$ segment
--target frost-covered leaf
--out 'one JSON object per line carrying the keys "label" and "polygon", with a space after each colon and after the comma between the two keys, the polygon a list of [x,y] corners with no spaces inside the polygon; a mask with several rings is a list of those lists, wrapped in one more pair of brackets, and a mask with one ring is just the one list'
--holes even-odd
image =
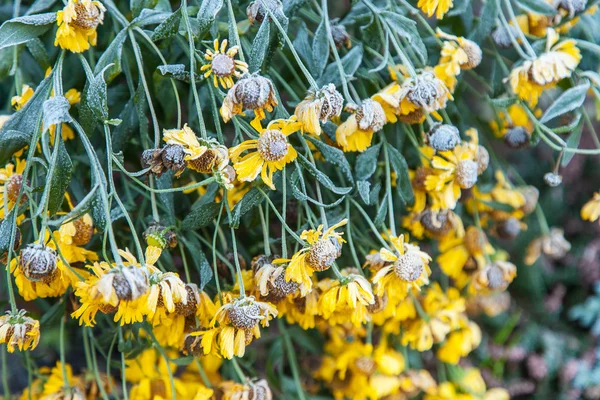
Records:
{"label": "frost-covered leaf", "polygon": [[44,130],[48,129],[49,126],[65,122],[69,122],[73,120],[72,119],[69,113],[70,105],[69,101],[66,97],[62,96],[55,96],[43,102],[43,112]]}
{"label": "frost-covered leaf", "polygon": [[414,200],[414,195],[408,171],[408,166],[404,157],[397,149],[390,145],[386,147],[389,156],[390,162],[397,176],[396,185],[399,196],[406,204],[412,204]]}
{"label": "frost-covered leaf", "polygon": [[323,156],[327,162],[331,163],[338,167],[344,175],[348,180],[348,181],[353,182],[353,178],[352,174],[351,167],[343,151],[337,148],[331,146],[311,136],[306,136],[315,146],[318,150]]}
{"label": "frost-covered leaf", "polygon": [[182,230],[193,230],[201,228],[210,224],[215,220],[221,207],[221,204],[212,202],[214,203],[208,203],[196,208],[192,209],[190,213],[185,217],[182,223]]}
{"label": "frost-covered leaf", "polygon": [[326,26],[323,19],[318,26],[313,39],[312,52],[313,63],[314,67],[313,75],[318,77],[322,74],[327,64],[329,56],[329,44]]}
{"label": "frost-covered leaf", "polygon": [[5,22],[0,26],[0,49],[12,46],[26,42],[41,35],[50,29],[56,20],[56,13],[47,13],[35,15],[25,16],[12,19]]}
{"label": "frost-covered leaf", "polygon": [[261,24],[256,36],[253,41],[249,59],[249,72],[255,72],[260,71],[263,64],[267,55],[269,49],[270,39],[270,23],[268,18],[265,18]]}
{"label": "frost-covered leaf", "polygon": [[585,100],[587,92],[590,86],[589,83],[585,83],[571,88],[562,93],[545,112],[540,121],[544,123],[566,113],[574,110],[581,106]]}
{"label": "frost-covered leaf", "polygon": [[[341,60],[342,65],[346,76],[350,77],[354,75],[356,71],[362,62],[364,49],[360,43],[351,49]],[[330,83],[334,83],[336,86],[341,84],[341,79],[340,77],[337,63],[334,61],[328,65],[318,82],[320,86]]]}
{"label": "frost-covered leaf", "polygon": [[369,148],[358,156],[356,161],[355,170],[356,180],[366,180],[370,178],[376,170],[377,166],[378,158],[381,147],[381,143],[376,145]]}
{"label": "frost-covered leaf", "polygon": [[168,38],[178,33],[181,21],[181,10],[179,9],[172,14],[157,26],[154,30],[151,37],[153,41],[156,41]]}
{"label": "frost-covered leaf", "polygon": [[350,192],[353,189],[350,187],[340,187],[336,186],[330,178],[324,173],[318,169],[307,159],[301,154],[298,154],[298,160],[302,166],[322,184],[327,188],[333,192],[337,194],[344,195]]}
{"label": "frost-covered leaf", "polygon": [[552,5],[547,2],[543,0],[517,0],[518,5],[525,11],[528,11],[536,14],[549,15],[551,16],[556,14],[556,9]]}

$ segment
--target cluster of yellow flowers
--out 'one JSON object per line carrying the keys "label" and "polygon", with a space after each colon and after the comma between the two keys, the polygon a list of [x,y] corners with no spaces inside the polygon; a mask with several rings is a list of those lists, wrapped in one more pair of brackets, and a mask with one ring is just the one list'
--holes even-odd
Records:
{"label": "cluster of yellow flowers", "polygon": [[[337,399],[468,399],[502,400],[510,398],[506,388],[488,388],[479,369],[464,361],[486,337],[474,319],[481,313],[494,317],[511,307],[507,289],[517,275],[517,265],[533,265],[542,255],[550,259],[562,258],[571,248],[561,229],[548,227],[529,245],[524,260],[512,263],[500,240],[515,239],[527,226],[527,217],[540,211],[537,188],[521,183],[483,146],[485,129],[514,148],[526,146],[539,125],[541,96],[576,74],[582,56],[575,40],[558,38],[578,22],[571,10],[562,9],[553,20],[524,14],[493,36],[508,35],[512,45],[525,48],[527,57],[512,65],[504,80],[514,101],[496,114],[487,127],[474,128],[452,123],[447,110],[465,75],[482,63],[484,51],[474,40],[432,29],[419,13],[441,51],[437,65],[415,67],[396,42],[400,65],[390,55],[388,73],[375,91],[349,82],[338,59],[344,95],[332,82],[319,86],[309,74],[307,95],[297,98],[293,115],[288,114],[273,80],[245,63],[235,22],[230,40],[213,39],[205,53],[195,52],[192,32],[186,32],[193,61],[190,77],[207,80],[214,105],[213,116],[221,138],[221,123],[236,130],[234,141],[210,138],[202,121],[200,138],[188,124],[161,131],[155,123],[156,143],[141,156],[142,172],[128,173],[118,155],[108,154],[109,176],[97,185],[93,206],[80,208],[67,192],[58,218],[49,223],[47,202],[30,209],[39,196],[28,180],[31,167],[56,148],[56,124],[49,127],[49,140],[13,154],[13,161],[0,168],[0,219],[15,222],[1,260],[8,270],[11,310],[0,318],[0,340],[9,352],[34,350],[40,341],[40,322],[16,307],[12,281],[23,301],[62,297],[71,319],[78,321],[88,342],[94,327],[100,330],[116,329],[106,365],[111,372],[110,353],[117,340],[122,356],[122,389],[114,382],[117,376],[97,371],[95,343],[85,348],[93,353],[92,369],[76,375],[63,357],[53,368],[41,367],[21,399],[94,399],[127,390],[130,399],[272,399],[274,391],[265,378],[248,379],[235,358],[243,358],[253,342],[265,358],[270,341],[285,348],[297,393],[320,393],[324,387]],[[358,158],[357,164],[381,146],[385,153],[384,173],[386,194],[379,209],[386,211],[390,222],[372,221],[353,194],[325,205],[320,185],[335,186],[316,163],[328,158],[317,142],[349,161]],[[213,283],[193,283],[182,242],[189,252],[197,252],[186,240],[179,220],[163,227],[155,195],[180,191],[202,200],[216,183],[209,202],[220,205],[194,233],[203,246],[213,251]],[[98,30],[107,10],[100,1],[70,0],[56,15],[55,47],[81,54],[98,43]],[[400,202],[391,192],[400,173],[389,159],[388,129],[402,126],[416,156],[405,176],[415,201]],[[265,249],[260,255],[252,239],[234,235],[234,212],[248,193],[265,201],[257,207]],[[152,206],[152,221],[120,200],[112,174],[113,164],[142,188],[135,187]],[[320,353],[298,365],[290,336],[292,328],[318,335]],[[248,6],[250,23],[277,24],[278,7],[257,1]],[[453,0],[418,0],[417,7],[429,17],[443,18],[453,6]],[[23,110],[34,96],[34,88],[24,84],[11,102],[15,111]],[[592,221],[600,218],[599,192],[581,210],[581,218]],[[156,180],[167,171],[186,183],[155,190]],[[111,227],[118,222],[111,202],[118,203],[128,224],[116,237]],[[523,33],[546,39],[545,49],[538,56]],[[297,222],[287,211],[289,186],[295,190]],[[60,123],[63,142],[77,137],[68,122]],[[81,102],[81,94],[73,88],[64,95],[71,106]],[[202,117],[195,80],[189,93]],[[186,2],[175,21],[189,25]],[[231,227],[231,254],[223,223],[225,214]],[[146,228],[142,244],[133,228],[140,224]],[[305,180],[301,173],[307,164],[316,180]],[[22,246],[21,229],[27,229],[30,242]],[[222,368],[225,364],[233,366],[236,381]],[[145,344],[129,352],[126,347],[137,340]],[[106,211],[104,223],[98,224],[97,209]],[[268,224],[271,210],[282,224]],[[270,233],[280,228],[282,239],[272,239]],[[143,29],[126,27],[131,37]],[[368,167],[376,171],[380,165],[375,158]],[[289,40],[296,61],[306,69]],[[131,250],[122,244],[132,235]],[[294,167],[290,185],[286,169]],[[281,198],[281,213],[272,200]],[[372,231],[359,232],[363,222]],[[148,175],[149,186],[137,179]],[[112,260],[106,255],[107,242],[112,252]],[[126,208],[140,220],[133,222]],[[185,281],[176,271],[185,269]],[[106,199],[97,193],[107,188]],[[300,364],[307,376],[299,377]],[[248,245],[238,251],[238,241]],[[196,61],[202,64],[195,76]]]}

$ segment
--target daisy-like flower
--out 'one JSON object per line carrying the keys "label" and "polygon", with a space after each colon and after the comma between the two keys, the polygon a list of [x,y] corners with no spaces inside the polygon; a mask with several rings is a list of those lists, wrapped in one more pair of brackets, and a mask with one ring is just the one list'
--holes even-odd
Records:
{"label": "daisy-like flower", "polygon": [[278,314],[277,309],[269,303],[259,302],[252,296],[225,299],[226,303],[219,308],[211,322],[211,329],[192,332],[189,337],[200,337],[200,347],[205,355],[211,353],[230,359],[234,356],[242,357],[245,353],[246,346],[250,344],[254,338],[260,338],[260,326],[265,327],[269,325],[269,320]]}
{"label": "daisy-like flower", "polygon": [[600,213],[600,192],[595,192],[593,196],[589,201],[585,203],[581,210],[581,218],[588,221],[593,222],[599,219]]}
{"label": "daisy-like flower", "polygon": [[439,348],[437,352],[438,358],[442,361],[450,364],[457,365],[462,357],[466,357],[472,351],[480,345],[482,336],[481,330],[478,325],[470,321],[461,321],[461,328],[453,331],[448,335],[444,343]]}
{"label": "daisy-like flower", "polygon": [[453,5],[453,0],[419,0],[417,6],[425,13],[431,18],[435,13],[436,19],[442,19],[449,10]]}
{"label": "daisy-like flower", "polygon": [[204,77],[207,78],[211,75],[213,76],[213,82],[215,87],[221,86],[227,89],[231,88],[234,84],[233,77],[240,77],[242,73],[248,73],[248,65],[243,61],[235,60],[235,56],[239,50],[239,46],[234,46],[227,50],[228,41],[225,38],[219,45],[219,39],[214,39],[214,50],[208,49],[205,54],[204,58],[211,62],[202,66],[200,70],[204,72]]}
{"label": "daisy-like flower", "polygon": [[507,261],[498,260],[488,264],[482,269],[478,270],[473,276],[472,284],[471,286],[474,291],[482,291],[486,290],[493,291],[504,291],[513,280],[516,275],[516,266]]}
{"label": "daisy-like flower", "polygon": [[371,98],[363,101],[356,111],[342,124],[336,129],[336,142],[347,152],[361,152],[367,149],[371,144],[374,133],[381,131],[388,120],[385,110],[381,103]]}
{"label": "daisy-like flower", "polygon": [[307,246],[302,249],[293,255],[291,260],[275,260],[276,263],[285,262],[289,262],[286,271],[286,281],[292,281],[300,284],[301,295],[304,296],[312,289],[312,276],[315,271],[323,271],[329,269],[334,262],[341,254],[342,243],[346,242],[342,238],[342,233],[334,231],[340,227],[346,225],[347,219],[343,220],[323,231],[323,225],[320,225],[316,230],[312,229],[303,231],[300,237],[307,242]]}
{"label": "daisy-like flower", "polygon": [[528,102],[532,107],[536,105],[540,96],[545,89],[552,87],[558,83],[562,79],[570,77],[578,65],[581,59],[581,54],[579,50],[576,46],[575,40],[564,40],[558,44],[559,36],[554,29],[548,27],[547,32],[546,50],[543,54],[532,60],[527,60],[521,65],[513,69],[510,74],[506,79],[510,84],[513,91],[519,98]]}
{"label": "daisy-like flower", "polygon": [[340,116],[343,106],[343,96],[336,90],[335,85],[330,83],[315,91],[310,91],[305,99],[296,106],[295,114],[302,125],[303,132],[316,135],[320,135],[322,131],[320,122],[324,124],[333,118]]}
{"label": "daisy-like flower", "polygon": [[76,219],[63,224],[59,229],[61,237],[65,244],[79,246],[83,246],[89,243],[93,235],[94,231],[93,221],[91,215],[87,213]]}
{"label": "daisy-like flower", "polygon": [[144,315],[148,314],[148,301],[147,297],[148,289],[148,266],[156,261],[156,253],[147,252],[146,257],[147,266],[142,266],[129,251],[119,250],[119,254],[125,259],[123,266],[111,265],[106,262],[95,263],[88,267],[92,272],[85,281],[75,283],[75,295],[79,298],[81,305],[70,316],[79,319],[80,324],[91,326],[95,325],[95,316],[99,310],[106,314],[116,312],[114,319],[116,323],[120,320],[121,326],[127,323],[142,322]]}
{"label": "daisy-like flower", "polygon": [[524,261],[526,265],[533,265],[542,254],[552,260],[556,260],[565,256],[571,248],[571,244],[564,238],[564,230],[556,227],[550,229],[549,233],[532,241],[529,245],[526,251],[526,255]]}
{"label": "daisy-like flower", "polygon": [[[26,165],[26,160],[16,159],[15,163],[7,163],[5,167],[0,169],[0,204],[4,204],[4,195],[6,194],[8,202],[9,210],[1,209],[0,212],[0,217],[3,218],[14,206],[17,200],[23,184],[23,175]],[[21,197],[21,203],[27,200],[27,195],[23,194]]]}
{"label": "daisy-like flower", "polygon": [[420,250],[419,246],[405,242],[404,234],[398,237],[390,236],[389,241],[392,246],[392,251],[382,248],[379,252],[379,256],[384,263],[382,268],[373,276],[372,281],[375,285],[375,294],[383,297],[385,293],[389,297],[393,298],[395,302],[402,300],[408,295],[411,290],[415,290],[419,291],[421,287],[429,283],[429,276],[431,272],[429,265],[431,258],[428,254]]}
{"label": "daisy-like flower", "polygon": [[492,255],[494,250],[483,231],[473,226],[469,226],[464,233],[454,232],[443,238],[439,243],[440,254],[436,259],[443,273],[456,280],[461,281],[466,281],[466,276],[462,278],[466,273],[463,271],[467,268],[473,270],[473,268],[484,268],[486,264],[486,255]]}
{"label": "daisy-like flower", "polygon": [[[152,259],[148,261],[148,274],[149,288],[147,298],[148,315],[150,319],[161,309],[169,313],[175,312],[177,303],[181,303],[184,307],[188,302],[188,293],[185,283],[179,278],[178,274],[171,272],[162,272],[157,267],[153,266],[151,261],[156,261]],[[160,254],[160,249],[157,253]]]}
{"label": "daisy-like flower", "polygon": [[[367,312],[367,307],[375,303],[375,299],[372,290],[371,285],[365,277],[356,273],[348,273],[348,271],[343,271],[344,277],[342,280],[330,280],[331,283],[328,288],[324,290],[319,299],[318,307],[320,315],[331,324],[338,320],[352,322],[355,326],[359,326],[366,322]],[[331,317],[336,314],[335,318]]]}
{"label": "daisy-like flower", "polygon": [[415,107],[419,108],[428,113],[432,113],[436,118],[441,119],[435,112],[446,107],[446,103],[453,98],[446,84],[431,71],[424,71],[414,77],[410,77],[405,80],[401,86],[400,98],[405,99]]}
{"label": "daisy-like flower", "polygon": [[20,310],[15,312],[7,311],[5,316],[0,316],[0,344],[6,343],[9,354],[13,352],[17,347],[19,351],[28,350],[33,350],[38,345],[40,337],[40,326],[39,321],[26,316],[26,310]]}
{"label": "daisy-like flower", "polygon": [[34,89],[30,87],[31,86],[24,84],[21,90],[21,94],[20,95],[16,95],[11,98],[11,105],[17,110],[21,109],[26,103],[30,100],[34,93]]}
{"label": "daisy-like flower", "polygon": [[291,294],[295,293],[299,287],[298,283],[291,281],[286,281],[285,276],[285,267],[273,263],[274,258],[267,256],[258,256],[253,260],[252,265],[256,272],[254,278],[260,294],[261,299],[274,303],[278,303]]}
{"label": "daisy-like flower", "polygon": [[[294,115],[289,119],[280,119],[272,121],[264,129],[259,121],[255,120],[252,124],[259,133],[259,139],[248,140],[230,149],[229,154],[233,163],[237,175],[237,179],[241,181],[252,182],[260,175],[263,182],[269,186],[272,190],[276,190],[273,181],[273,175],[275,171],[283,169],[285,165],[296,159],[297,153],[293,146],[288,142],[287,137],[292,133],[297,131],[301,128],[301,124],[297,122],[296,117]],[[248,154],[241,156],[242,153],[249,150]]]}
{"label": "daisy-like flower", "polygon": [[105,8],[99,1],[85,0],[69,0],[67,4],[62,10],[57,12],[57,20],[58,28],[55,40],[54,45],[75,53],[80,53],[89,49],[90,45],[95,46],[97,39],[97,30],[98,25],[103,23]]}
{"label": "daisy-like flower", "polygon": [[269,112],[273,111],[273,108],[278,105],[273,84],[270,80],[257,74],[244,74],[229,90],[223,102],[220,112],[224,122],[228,122],[233,116],[241,114],[246,109],[254,111],[256,117],[255,120],[261,120],[266,118],[265,110]]}
{"label": "daisy-like flower", "polygon": [[466,70],[474,68],[478,66],[482,59],[482,52],[480,47],[474,42],[470,40],[445,33],[438,28],[436,31],[437,36],[445,40],[442,47],[440,59],[438,65],[434,68],[434,72],[437,77],[441,79],[450,90],[453,92],[457,81],[456,77],[460,74],[461,70]]}

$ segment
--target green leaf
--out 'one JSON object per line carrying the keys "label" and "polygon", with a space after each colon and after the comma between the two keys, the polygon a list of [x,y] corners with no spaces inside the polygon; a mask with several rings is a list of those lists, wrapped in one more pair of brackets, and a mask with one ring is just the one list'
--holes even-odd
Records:
{"label": "green leaf", "polygon": [[[341,60],[344,71],[347,77],[352,77],[362,62],[364,50],[361,44],[358,44],[351,49]],[[341,84],[341,77],[340,79],[337,63],[334,61],[327,66],[323,74],[318,81],[319,85],[322,86],[328,83],[333,83],[337,86]]]}
{"label": "green leaf", "polygon": [[390,145],[386,146],[391,164],[397,176],[396,184],[398,193],[401,199],[407,204],[412,204],[414,200],[414,195],[408,171],[408,166],[404,157],[397,149]]}
{"label": "green leaf", "polygon": [[157,0],[130,0],[130,6],[131,12],[134,17],[138,17],[143,10],[146,9],[151,9],[155,7],[157,3]]}
{"label": "green leaf", "polygon": [[117,34],[108,47],[102,54],[95,67],[94,74],[98,74],[108,67],[106,78],[106,83],[111,82],[114,78],[120,74],[122,70],[121,63],[123,45],[127,37],[127,30],[125,29]]}
{"label": "green leaf", "polygon": [[551,120],[559,116],[576,109],[582,105],[585,100],[587,92],[590,86],[588,82],[571,88],[562,93],[546,111],[540,120],[543,123]]}
{"label": "green leaf", "polygon": [[9,75],[13,67],[14,60],[13,53],[13,48],[5,48],[0,51],[0,79],[5,77]]}
{"label": "green leaf", "polygon": [[66,97],[62,96],[54,96],[47,100],[43,104],[43,112],[44,130],[48,129],[49,126],[65,122],[71,122],[72,119],[69,113],[70,106],[70,102]]}
{"label": "green leaf", "polygon": [[388,210],[387,199],[388,194],[386,193],[383,198],[381,202],[376,215],[373,221],[376,227],[381,227],[387,215]]}
{"label": "green leaf", "polygon": [[84,118],[87,124],[93,125],[92,120],[103,123],[109,118],[107,100],[107,86],[103,76],[105,71],[111,66],[107,65],[104,69],[99,72],[88,84],[85,89],[81,101],[80,108],[83,120]]}
{"label": "green leaf", "polygon": [[42,11],[44,11],[52,7],[57,1],[58,0],[35,0],[31,6],[28,9],[25,15],[29,15],[36,14]]}
{"label": "green leaf", "polygon": [[352,190],[352,187],[338,187],[332,182],[330,178],[318,169],[308,160],[301,154],[298,154],[298,160],[302,166],[322,184],[327,188],[333,192],[337,194],[344,195],[348,193]]}
{"label": "green leaf", "polygon": [[45,48],[43,42],[38,38],[34,38],[26,43],[26,47],[27,47],[30,53],[38,63],[44,71],[51,67],[50,59],[48,53]]}
{"label": "green leaf", "polygon": [[[165,218],[165,222],[171,225],[175,225],[175,215],[174,196],[174,192],[162,192],[157,194],[159,198],[164,205],[167,211],[167,218]],[[173,187],[173,171],[168,171],[156,179],[157,188],[162,190],[165,189],[169,189]]]}
{"label": "green leaf", "polygon": [[499,98],[491,99],[493,98],[488,98],[489,101],[493,106],[501,108],[505,108],[509,107],[517,102],[517,99],[514,97],[502,97],[504,98]]}
{"label": "green leaf", "polygon": [[223,6],[223,0],[202,0],[197,16],[198,20],[207,20],[214,21],[218,13]]}
{"label": "green leaf", "polygon": [[248,192],[244,196],[236,205],[232,211],[231,220],[229,221],[229,225],[234,228],[239,227],[241,217],[264,200],[264,197],[259,188],[263,189],[267,186],[263,184],[259,184],[259,186],[253,188]]}
{"label": "green leaf", "polygon": [[10,246],[11,238],[11,233],[13,233],[13,223],[17,222],[14,220],[14,216],[15,208],[3,219],[0,219],[0,254],[5,254],[8,250]]}
{"label": "green leaf", "polygon": [[538,14],[549,15],[551,16],[556,14],[556,9],[550,4],[543,0],[517,0],[519,7],[525,11],[527,11]]}
{"label": "green leaf", "polygon": [[[168,77],[174,79],[188,83],[192,82],[191,81],[191,76],[190,72],[185,70],[186,66],[183,64],[171,64],[167,65],[161,65],[157,67],[162,76]],[[202,79],[201,75],[195,74],[196,80]]]}
{"label": "green leaf", "polygon": [[499,14],[498,1],[494,0],[490,0],[485,2],[484,6],[482,8],[479,21],[476,27],[469,36],[469,39],[474,41],[477,43],[481,43],[488,36],[495,25]]}
{"label": "green leaf", "polygon": [[355,174],[357,180],[366,180],[370,178],[376,170],[379,153],[381,147],[381,143],[376,145],[369,148],[358,156],[356,161],[355,168]]}
{"label": "green leaf", "polygon": [[357,187],[359,194],[361,198],[366,205],[370,204],[370,181],[360,180],[358,181],[357,182]]}
{"label": "green leaf", "polygon": [[29,144],[33,134],[38,129],[41,124],[43,105],[45,101],[48,97],[52,88],[52,75],[42,81],[36,90],[32,98],[5,123],[0,131],[0,165],[4,165],[14,153]]}
{"label": "green leaf", "polygon": [[57,135],[55,137],[55,142],[58,147],[58,153],[56,159],[56,164],[53,170],[52,177],[50,183],[47,187],[49,187],[48,210],[51,216],[55,214],[59,211],[65,197],[65,193],[71,180],[73,166],[70,158],[65,148],[65,146],[61,136]]}
{"label": "green leaf", "polygon": [[312,49],[310,42],[308,31],[305,23],[301,20],[300,25],[294,38],[293,43],[294,47],[299,55],[303,60],[310,72],[316,69],[313,64]]}
{"label": "green leaf", "polygon": [[27,42],[32,39],[38,37],[50,29],[56,20],[56,13],[46,13],[42,14],[20,17],[4,22],[0,27],[0,49]]}
{"label": "green leaf", "polygon": [[384,11],[379,15],[389,24],[391,29],[406,39],[417,53],[424,64],[427,62],[428,55],[427,50],[420,36],[416,27],[416,22],[397,13],[389,11]]}
{"label": "green leaf", "polygon": [[178,9],[166,19],[157,26],[151,35],[151,39],[154,41],[165,39],[173,36],[178,33],[181,21],[181,9]]}
{"label": "green leaf", "polygon": [[257,34],[254,39],[250,53],[249,60],[249,72],[257,72],[261,69],[264,62],[269,49],[270,39],[270,23],[269,18],[265,18],[261,24]]}
{"label": "green leaf", "polygon": [[329,57],[329,43],[325,21],[321,19],[321,21],[315,32],[315,35],[313,40],[312,51],[313,67],[314,65],[313,75],[318,77],[322,74],[327,64]]}
{"label": "green leaf", "polygon": [[361,33],[362,33],[363,43],[367,46],[374,49],[380,49],[383,44],[384,46],[383,40],[385,36],[378,18],[371,14],[371,19],[368,24],[360,27]]}
{"label": "green leaf", "polygon": [[318,150],[323,156],[326,161],[333,164],[339,168],[349,182],[353,182],[354,180],[351,169],[351,167],[343,151],[327,144],[326,143],[311,136],[307,135],[306,138],[312,142]]}
{"label": "green leaf", "polygon": [[[583,128],[583,124],[579,124],[571,134],[566,142],[567,148],[572,149],[577,149],[582,135]],[[561,163],[562,167],[566,167],[569,163],[575,154],[576,153],[570,152],[564,152]]]}
{"label": "green leaf", "polygon": [[182,223],[182,230],[193,230],[198,229],[211,224],[216,218],[221,208],[221,204],[212,202],[214,203],[208,203],[196,208],[192,209],[190,213],[185,217]]}

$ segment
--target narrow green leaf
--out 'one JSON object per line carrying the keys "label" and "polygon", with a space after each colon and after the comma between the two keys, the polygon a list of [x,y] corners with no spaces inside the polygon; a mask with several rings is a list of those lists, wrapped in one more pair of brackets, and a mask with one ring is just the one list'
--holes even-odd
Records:
{"label": "narrow green leaf", "polygon": [[381,227],[387,215],[388,210],[387,199],[388,194],[386,193],[381,201],[381,202],[376,215],[373,221],[376,227]]}
{"label": "narrow green leaf", "polygon": [[54,96],[47,100],[43,104],[43,112],[44,130],[48,129],[49,126],[65,122],[73,121],[69,113],[70,105],[69,101],[66,97],[62,96]]}
{"label": "narrow green leaf", "polygon": [[171,37],[178,33],[180,25],[181,19],[181,9],[178,9],[166,19],[157,26],[154,30],[151,37],[153,41],[157,41]]}
{"label": "narrow green leaf", "polygon": [[370,181],[360,180],[358,181],[357,182],[357,188],[360,196],[364,203],[368,205],[370,204]]}
{"label": "narrow green leaf", "polygon": [[390,161],[397,176],[396,184],[398,193],[401,199],[407,204],[412,204],[414,200],[414,195],[408,171],[408,166],[404,157],[397,149],[388,144],[387,149]]}
{"label": "narrow green leaf", "polygon": [[192,209],[190,213],[185,217],[182,223],[182,230],[194,230],[208,225],[212,223],[216,218],[221,207],[221,204],[212,202],[214,203],[208,203],[196,208]]}
{"label": "narrow green leaf", "polygon": [[585,100],[586,95],[590,86],[588,82],[571,88],[562,93],[545,112],[540,121],[544,123],[566,113],[574,110],[581,106]]}
{"label": "narrow green leaf", "polygon": [[395,12],[388,11],[384,11],[380,14],[390,26],[392,30],[396,32],[407,40],[413,49],[415,49],[421,60],[421,62],[426,63],[428,58],[427,50],[422,40],[416,27],[416,22]]}
{"label": "narrow green leaf", "polygon": [[480,43],[488,36],[495,25],[499,14],[498,1],[494,0],[490,0],[485,2],[484,6],[482,7],[479,21],[476,27],[468,37],[477,43]]}
{"label": "narrow green leaf", "polygon": [[55,145],[58,146],[58,152],[56,160],[56,165],[53,170],[52,178],[48,187],[50,187],[48,201],[48,210],[51,216],[55,214],[59,211],[65,197],[65,193],[71,180],[73,166],[70,158],[65,148],[64,142],[60,136],[56,135],[55,138]]}
{"label": "narrow green leaf", "polygon": [[343,151],[327,144],[326,143],[311,136],[307,135],[306,138],[312,142],[318,150],[323,156],[327,162],[331,163],[338,167],[344,175],[348,179],[349,183],[354,181],[352,174],[351,167]]}
{"label": "narrow green leaf", "polygon": [[56,20],[56,13],[47,13],[35,15],[25,16],[12,19],[5,22],[0,26],[0,49],[27,42],[32,39],[41,35],[50,29]]}
{"label": "narrow green leaf", "polygon": [[556,9],[550,4],[543,0],[516,0],[521,9],[537,14],[549,15],[551,16],[556,14]]}
{"label": "narrow green leaf", "polygon": [[329,57],[329,44],[326,26],[324,20],[322,20],[317,28],[313,41],[312,50],[313,65],[314,65],[313,75],[317,77],[322,74],[327,64]]}
{"label": "narrow green leaf", "polygon": [[[579,124],[571,134],[566,142],[567,148],[572,149],[577,149],[582,135],[583,128],[583,124]],[[572,159],[576,153],[570,152],[564,152],[561,163],[562,167],[566,167]]]}
{"label": "narrow green leaf", "polygon": [[250,54],[249,65],[249,72],[258,72],[262,67],[269,49],[270,39],[270,22],[268,18],[265,18],[262,23],[253,41],[251,50]]}
{"label": "narrow green leaf", "polygon": [[379,154],[381,147],[381,143],[376,145],[369,148],[358,156],[356,161],[355,168],[355,174],[357,180],[366,180],[370,178],[376,170]]}
{"label": "narrow green leaf", "polygon": [[[351,49],[341,60],[342,66],[347,77],[352,77],[362,62],[364,50],[361,44],[358,44]],[[337,86],[341,84],[341,77],[340,79],[337,63],[334,61],[327,66],[323,74],[318,81],[320,86],[330,83],[333,83]]]}
{"label": "narrow green leaf", "polygon": [[337,194],[344,195],[348,193],[352,190],[352,187],[338,187],[333,183],[329,177],[319,170],[308,160],[301,154],[298,154],[298,160],[302,166],[322,184],[328,189]]}
{"label": "narrow green leaf", "polygon": [[122,70],[121,62],[123,45],[127,37],[127,30],[125,29],[117,34],[108,47],[102,54],[95,67],[94,74],[98,74],[109,66],[106,76],[106,81],[111,82],[115,77],[119,75]]}
{"label": "narrow green leaf", "polygon": [[[263,195],[258,188],[259,187],[254,187],[247,193],[244,196],[241,201],[237,203],[232,212],[232,217],[229,223],[231,227],[235,228],[239,227],[239,224],[242,216],[262,202],[264,199]],[[258,184],[262,189],[266,188],[266,185],[262,184]]]}

